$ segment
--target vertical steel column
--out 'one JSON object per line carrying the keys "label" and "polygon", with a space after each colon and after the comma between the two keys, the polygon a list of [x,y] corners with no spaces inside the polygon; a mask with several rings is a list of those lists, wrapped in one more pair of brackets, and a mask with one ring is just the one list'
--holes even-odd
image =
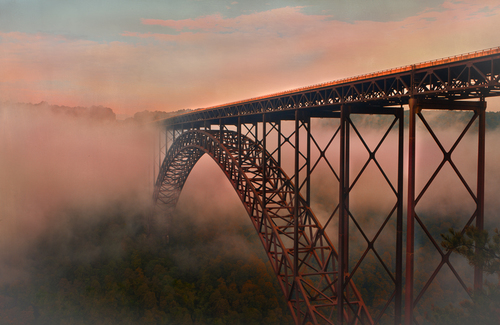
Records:
{"label": "vertical steel column", "polygon": [[252,125],[254,125],[255,132],[254,137],[255,135],[255,142],[258,143],[259,143],[258,136],[258,123],[256,122]]}
{"label": "vertical steel column", "polygon": [[[223,139],[224,134],[224,130],[223,119],[219,119],[219,138],[221,143],[225,142],[224,141],[224,137]],[[223,160],[222,159],[222,150],[219,150],[218,153],[219,161]]]}
{"label": "vertical steel column", "polygon": [[[344,263],[345,277],[349,276],[348,275],[349,265],[349,231],[350,209],[350,199],[349,201],[350,193],[350,124],[351,108],[347,105],[345,120],[345,142],[344,171],[344,184],[345,188],[344,195],[345,195],[344,200],[345,213],[344,218],[344,259],[345,257]],[[347,282],[345,282],[344,285],[346,289],[348,289]]]}
{"label": "vertical steel column", "polygon": [[411,325],[413,321],[413,307],[414,261],[414,240],[415,188],[415,170],[416,132],[416,116],[418,108],[416,98],[410,98],[409,103],[409,134],[408,157],[408,176],[407,221],[406,260],[405,313],[405,325]]}
{"label": "vertical steel column", "polygon": [[349,216],[348,211],[349,181],[349,130],[349,107],[342,105],[341,108],[340,153],[339,198],[339,222],[338,229],[339,233],[338,240],[338,249],[339,253],[338,260],[338,265],[337,312],[337,321],[339,325],[343,324],[344,320],[344,292],[346,276],[348,268],[347,259],[348,261],[348,220]]}
{"label": "vertical steel column", "polygon": [[169,144],[168,127],[165,126],[165,156],[166,154],[167,153],[169,148]]}
{"label": "vertical steel column", "polygon": [[398,145],[398,205],[397,210],[396,233],[396,272],[395,277],[396,281],[395,288],[395,313],[394,324],[397,325],[401,324],[402,312],[402,287],[403,283],[402,270],[402,266],[403,234],[403,198],[404,200],[403,192],[404,182],[403,184],[404,172],[404,110],[402,105],[398,113],[399,124]]}
{"label": "vertical steel column", "polygon": [[[483,107],[477,109],[479,121],[478,130],[478,156],[477,179],[477,203],[476,226],[479,230],[484,230],[484,209],[485,175],[485,115],[486,103],[484,99],[480,100],[484,103]],[[483,271],[481,267],[477,266],[474,269],[474,289],[478,291],[482,290],[483,276]]]}
{"label": "vertical steel column", "polygon": [[[266,117],[265,113],[262,114],[263,130],[263,134],[262,145],[263,149],[262,156],[262,173],[263,177],[262,184],[262,196],[263,200],[262,202],[263,206],[263,210],[262,212],[263,214],[266,208],[267,198],[266,188],[267,180],[267,143],[266,138],[267,140],[267,133],[266,135],[267,130],[266,125]],[[262,216],[261,219],[262,221],[260,227],[260,231],[262,231],[262,227],[264,222],[264,216]]]}
{"label": "vertical steel column", "polygon": [[407,180],[408,184],[407,201],[407,213],[406,252],[405,275],[405,302],[404,325],[411,325],[413,321],[413,286],[414,264],[414,224],[415,202],[415,175],[416,129],[416,107],[417,101],[413,94],[416,92],[417,86],[415,80],[415,70],[412,68],[411,77],[409,105],[408,158],[408,171]]}
{"label": "vertical steel column", "polygon": [[300,307],[299,284],[299,256],[298,241],[299,219],[299,141],[300,143],[299,134],[299,112],[297,109],[295,112],[295,142],[294,165],[294,180],[295,182],[294,191],[294,247],[293,252],[294,256],[293,265],[294,287],[296,303],[296,307],[297,315],[300,316]]}
{"label": "vertical steel column", "polygon": [[278,157],[278,164],[281,168],[282,167],[281,160],[281,152],[282,142],[281,136],[282,138],[281,127],[281,118],[278,122]]}
{"label": "vertical steel column", "polygon": [[220,141],[223,142],[223,131],[224,127],[222,119],[219,119],[219,127]]}
{"label": "vertical steel column", "polygon": [[241,139],[241,118],[242,117],[238,116],[237,129],[237,134],[238,140],[237,138],[238,154],[238,167],[241,167],[242,154]]}
{"label": "vertical steel column", "polygon": [[[162,147],[162,129],[160,126],[158,137],[158,170],[160,170],[162,163],[161,159]],[[154,172],[155,174],[157,173],[155,172]]]}
{"label": "vertical steel column", "polygon": [[310,177],[311,175],[311,166],[310,161],[311,153],[310,155],[311,149],[311,124],[310,119],[311,121],[309,114],[308,114],[305,120],[307,124],[307,128],[306,159],[306,198],[307,206],[310,206],[311,202],[311,185],[310,187],[311,181]]}

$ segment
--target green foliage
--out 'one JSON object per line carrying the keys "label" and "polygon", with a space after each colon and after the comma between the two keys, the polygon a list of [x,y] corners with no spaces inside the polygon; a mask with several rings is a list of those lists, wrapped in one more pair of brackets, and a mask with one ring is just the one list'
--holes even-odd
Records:
{"label": "green foliage", "polygon": [[488,231],[479,229],[473,226],[465,228],[465,233],[457,232],[450,228],[448,234],[441,235],[444,240],[441,245],[448,250],[454,251],[467,258],[467,259],[472,266],[482,267],[485,272],[491,274],[500,272],[500,234],[497,228],[494,231],[494,235],[490,238]]}
{"label": "green foliage", "polygon": [[460,308],[456,308],[451,304],[442,308],[436,307],[434,306],[431,312],[427,316],[427,320],[431,321],[432,324],[447,325],[457,325],[461,324],[466,325],[493,325],[500,324],[500,287],[495,284],[487,284],[483,290],[484,291],[473,293],[472,300],[465,300],[460,303]]}
{"label": "green foliage", "polygon": [[[139,228],[131,226],[119,215],[112,217],[106,216],[106,220],[88,227],[79,225],[70,239],[49,235],[41,241],[39,247],[32,255],[32,276],[24,282],[12,283],[0,288],[0,319],[2,324],[164,324],[293,324],[282,293],[263,253],[259,255],[253,252],[263,251],[256,239],[243,234],[256,235],[241,225],[234,230],[234,224],[222,224],[217,227],[193,227],[189,219],[181,220],[174,225],[176,230],[168,246],[161,235],[147,235]],[[207,251],[221,235],[227,233],[238,232],[252,249],[249,254],[241,254],[238,247],[220,247],[216,250]],[[91,259],[86,256],[89,250],[94,252]]]}
{"label": "green foliage", "polygon": [[[431,313],[428,314],[426,318],[434,324],[447,325],[463,324],[470,325],[479,325],[500,324],[500,284],[486,284],[482,291],[477,291],[472,294],[472,300],[465,300],[460,303],[460,308],[456,308],[451,304],[442,308],[434,306]],[[441,235],[443,239],[442,246],[463,256],[467,259],[470,265],[480,267],[487,273],[500,275],[500,235],[498,229],[494,229],[494,234],[491,238],[487,231],[478,229],[477,227],[471,226],[466,228],[464,232],[458,232],[450,228],[449,233]]]}

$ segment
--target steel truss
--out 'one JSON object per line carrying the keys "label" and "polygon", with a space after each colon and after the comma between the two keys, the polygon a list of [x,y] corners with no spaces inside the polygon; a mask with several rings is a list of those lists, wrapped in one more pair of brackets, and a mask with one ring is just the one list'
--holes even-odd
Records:
{"label": "steel truss", "polygon": [[[331,137],[326,144],[320,145],[312,131],[311,118],[305,110],[296,110],[292,120],[293,128],[286,134],[281,123],[291,118],[276,119],[270,114],[264,114],[250,123],[243,123],[239,117],[237,125],[224,124],[221,119],[217,130],[209,130],[183,129],[167,129],[165,143],[170,144],[156,183],[154,197],[167,220],[176,204],[184,184],[192,168],[204,154],[209,154],[226,174],[242,201],[263,244],[297,324],[379,324],[391,322],[402,324],[402,299],[403,196],[404,108],[384,107],[345,106],[341,107],[338,128],[331,131]],[[415,211],[415,207],[446,163],[450,164],[478,207],[464,227],[476,220],[476,225],[482,229],[484,216],[484,128],[485,102],[460,102],[444,100],[414,99],[410,106],[406,268],[405,297],[405,324],[418,324],[413,311],[445,264],[449,266],[461,285],[470,293],[461,276],[457,273],[448,253],[443,252],[425,224]],[[376,233],[361,222],[367,216],[357,215],[350,202],[351,194],[358,186],[369,165],[375,166],[384,180],[373,188],[375,193],[385,183],[393,194],[392,208],[384,214],[378,213],[370,227],[376,226]],[[415,129],[417,116],[443,152],[443,160],[419,194],[415,197]],[[421,113],[423,109],[471,110],[475,113],[452,147],[447,152]],[[311,210],[311,176],[320,162],[325,162],[338,183],[339,192],[338,202],[322,226]],[[452,153],[476,120],[479,120],[478,180],[476,192],[472,191],[451,158]],[[414,298],[413,291],[415,220],[443,259]],[[363,267],[374,268],[373,261],[367,262],[370,253],[385,276],[389,293],[384,297],[378,297],[378,307],[366,306],[359,291],[354,284]],[[353,117],[374,114],[393,118],[377,144],[370,146],[365,140]],[[391,177],[380,162],[378,154],[380,148],[387,140],[392,131],[396,133],[397,143],[393,156],[397,163],[396,177]],[[366,152],[366,160],[357,172],[351,170],[351,147],[353,138],[357,138]],[[377,245],[388,232],[393,232],[392,266],[383,258]],[[292,149],[294,162],[290,178],[282,168],[283,152],[286,145]],[[326,232],[338,220],[338,254]],[[334,154],[339,160],[338,168],[328,157],[335,141],[339,141],[339,151]],[[475,288],[482,286],[481,270],[475,270]],[[350,251],[351,245],[364,246],[357,256]]]}
{"label": "steel truss", "polygon": [[[321,225],[307,204],[305,199],[298,193],[294,184],[268,153],[264,151],[262,146],[243,135],[238,138],[238,132],[230,131],[192,131],[184,132],[171,147],[162,166],[154,197],[170,208],[175,205],[185,181],[196,161],[205,153],[211,156],[225,173],[241,199],[263,244],[289,305],[296,323],[332,324],[332,314],[335,315],[338,299],[335,285],[338,275],[336,267],[337,253]],[[361,297],[353,283],[349,280],[343,297],[350,307],[343,312],[346,320],[353,324],[371,324],[372,322]]]}
{"label": "steel truss", "polygon": [[[421,300],[428,292],[436,277],[444,272],[444,267],[447,266],[458,283],[468,295],[472,296],[472,291],[466,284],[463,277],[459,273],[456,266],[450,258],[452,251],[445,252],[437,241],[441,240],[431,231],[430,218],[421,216],[417,212],[417,205],[429,190],[446,165],[449,165],[474,203],[474,211],[463,225],[456,224],[452,226],[462,228],[462,232],[475,221],[477,227],[482,230],[484,226],[484,192],[485,170],[485,116],[486,104],[484,100],[473,102],[455,102],[443,100],[433,100],[418,98],[413,98],[410,102],[409,131],[409,151],[407,225],[406,274],[405,324],[419,324],[414,311]],[[456,110],[469,111],[473,113],[469,120],[450,148],[447,150],[426,119],[423,113],[425,109],[440,110]],[[442,159],[431,175],[425,182],[420,191],[416,191],[416,159],[417,121],[420,121],[439,149],[442,155]],[[439,254],[440,260],[431,273],[424,279],[420,279],[424,284],[420,290],[414,293],[415,283],[415,232],[418,229],[422,230],[429,245]],[[476,190],[465,178],[453,159],[453,154],[466,135],[475,131],[478,137],[477,158],[477,167]],[[475,267],[473,289],[480,290],[482,286],[482,269]],[[475,121],[477,126],[473,127]]]}
{"label": "steel truss", "polygon": [[315,117],[316,112],[322,115],[326,111],[344,104],[370,103],[375,105],[408,104],[410,96],[432,97],[436,96],[449,99],[463,99],[496,96],[500,95],[500,48],[491,49],[444,59],[422,63],[322,84],[218,106],[198,110],[170,118],[164,122],[169,125],[192,124],[202,125],[204,121],[232,117],[244,116],[266,112],[279,112],[307,108],[314,109],[310,116]]}
{"label": "steel truss", "polygon": [[[451,168],[475,205],[474,211],[463,225],[457,225],[463,229],[474,222],[482,230],[484,221],[485,97],[500,95],[500,48],[401,68],[196,111],[164,120],[161,124],[167,132],[161,135],[159,152],[165,155],[155,186],[154,197],[162,214],[168,219],[190,172],[202,155],[209,154],[225,173],[241,199],[261,240],[281,286],[296,324],[419,324],[418,306],[427,297],[434,282],[448,268],[465,292],[471,294],[463,275],[458,272],[452,254],[441,249],[430,219],[418,211],[421,201],[447,165]],[[451,147],[446,149],[422,112],[429,110],[459,110],[472,112],[471,118]],[[418,120],[444,156],[437,167],[417,193],[417,149],[416,145]],[[390,209],[367,216],[358,211],[354,198],[370,168],[380,175],[378,183],[363,189],[367,196],[385,186],[389,190]],[[471,132],[478,135],[476,184],[466,180],[452,156],[464,137]],[[415,231],[420,232],[441,260],[421,283],[415,283]],[[329,210],[320,223],[310,207],[314,205],[315,175],[324,173],[331,179],[331,188],[338,188],[338,193],[330,198]],[[404,114],[403,107],[406,103],[410,106],[409,121],[405,275],[403,280],[403,206]],[[355,116],[385,116],[390,120],[378,143],[369,144]],[[370,300],[364,287],[359,285],[365,268],[378,269],[385,295],[376,297],[379,304],[365,303]],[[326,142],[319,141],[312,124],[319,118],[337,121],[338,127],[331,129]],[[381,162],[388,154],[381,153],[384,146],[391,146],[390,158],[396,163],[390,169]],[[359,156],[353,156],[355,139],[367,156],[361,164]],[[474,289],[481,289],[482,270],[474,269]],[[330,239],[336,237],[337,251]],[[392,250],[387,250],[387,236]],[[358,170],[352,166],[362,164]],[[461,100],[474,98],[480,101]],[[388,140],[395,136],[397,141]]]}
{"label": "steel truss", "polygon": [[[385,283],[389,295],[379,297],[379,307],[371,309],[376,324],[387,323],[392,318],[395,324],[401,324],[402,284],[402,241],[403,195],[404,113],[402,108],[383,109],[343,107],[341,116],[340,181],[339,232],[339,269],[342,274],[339,278],[339,292],[350,280],[355,279],[362,266],[373,268],[378,267],[387,279]],[[379,212],[374,216],[357,215],[352,209],[350,203],[350,197],[370,165],[374,165],[384,180],[373,185],[372,193],[380,190],[384,185],[389,187],[392,194],[392,207],[384,213]],[[368,145],[351,117],[357,115],[366,115],[367,112],[393,117],[379,141],[372,148]],[[379,160],[378,152],[391,132],[395,132],[397,137],[396,148],[392,149],[393,159],[397,161],[395,173],[392,178],[388,175],[389,171],[385,170]],[[354,137],[358,138],[367,154],[367,158],[357,173],[351,170],[350,152],[351,142]],[[380,252],[383,246],[380,241],[383,230],[392,232],[394,236],[392,244],[395,250],[389,252],[393,259],[395,265],[391,265],[390,261],[384,261]],[[357,259],[352,256],[349,248],[353,243],[357,246],[361,246],[362,250]],[[370,265],[367,261],[368,254],[373,254],[375,262]],[[372,224],[368,226],[360,221],[368,218],[372,219]],[[351,239],[351,233],[358,233],[358,236]],[[344,320],[338,317],[337,323],[342,324]],[[392,229],[387,229],[392,222]],[[378,280],[382,283],[382,277]],[[352,263],[352,268],[348,265]],[[372,233],[371,237],[368,233]]]}
{"label": "steel truss", "polygon": [[[274,121],[263,113],[260,120],[253,123],[239,123],[235,126],[220,124],[218,130],[185,130],[181,133],[174,129],[167,132],[174,141],[163,162],[156,184],[154,196],[164,214],[170,215],[178,199],[185,181],[191,170],[203,154],[208,153],[225,172],[246,208],[267,252],[297,324],[309,322],[316,324],[374,324],[393,316],[397,324],[401,317],[402,205],[403,109],[399,108],[368,110],[383,115],[393,116],[393,120],[375,148],[369,148],[350,116],[367,114],[367,109],[346,107],[339,126],[325,145],[320,146],[312,131],[311,118],[303,111],[296,110],[292,130],[287,134],[282,129],[281,120]],[[358,219],[349,208],[349,194],[369,164],[375,164],[395,196],[394,207],[384,216],[380,216],[379,229],[374,237],[369,239]],[[353,281],[369,252],[374,254],[392,284],[392,292],[384,300],[383,306],[369,313]],[[337,182],[346,186],[339,192],[338,202],[344,202],[343,208],[337,203],[322,226],[311,210],[311,175],[322,161],[326,163]],[[377,151],[389,134],[396,130],[399,141],[397,149],[398,171],[394,185],[376,158]],[[350,128],[362,140],[369,157],[353,181],[349,183],[349,132]],[[397,234],[392,254],[396,261],[396,268],[386,265],[375,247],[381,233],[392,219],[396,220]],[[349,269],[349,242],[360,240],[349,236],[349,222],[353,224],[363,236],[366,246],[362,254]],[[281,166],[282,152],[287,145],[293,152],[294,161],[292,175],[288,177]],[[335,141],[342,142],[341,150],[343,157],[339,170],[335,170],[334,163],[328,157]],[[337,221],[340,225],[338,232],[340,257],[324,229]],[[270,147],[271,137],[274,141]]]}

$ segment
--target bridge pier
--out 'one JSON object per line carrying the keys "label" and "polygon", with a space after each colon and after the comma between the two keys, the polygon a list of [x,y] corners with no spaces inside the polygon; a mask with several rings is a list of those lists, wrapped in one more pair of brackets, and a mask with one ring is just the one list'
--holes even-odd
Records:
{"label": "bridge pier", "polygon": [[[415,318],[414,311],[416,306],[427,291],[436,277],[441,272],[444,265],[448,266],[463,289],[470,295],[471,292],[449,258],[451,252],[444,252],[431,233],[425,219],[416,212],[416,206],[432,184],[436,182],[436,178],[446,163],[450,165],[473,200],[475,205],[474,213],[470,216],[464,225],[456,225],[462,227],[462,233],[474,220],[479,230],[484,228],[484,191],[485,169],[485,117],[486,103],[483,98],[479,101],[460,101],[414,98],[410,98],[409,103],[410,110],[409,115],[409,137],[408,170],[407,227],[405,303],[405,325],[414,325]],[[463,130],[448,151],[443,145],[426,119],[423,114],[423,110],[435,110],[466,111],[473,112],[472,116]],[[417,132],[417,121],[421,121],[424,128],[433,139],[439,148],[443,156],[442,160],[437,168],[426,182],[420,191],[416,191],[416,181],[417,159],[416,152]],[[419,225],[442,259],[424,284],[423,288],[415,292],[415,221]],[[472,132],[472,125],[477,120],[477,133],[478,141],[476,189],[475,193],[463,176],[452,158],[452,154],[466,134]],[[474,290],[482,290],[482,270],[476,266],[474,273],[474,280],[473,284]]]}
{"label": "bridge pier", "polygon": [[[356,315],[357,308],[367,308],[353,297],[360,294],[352,285],[368,254],[374,253],[393,285],[392,293],[381,309],[374,311],[373,318],[367,318],[359,324],[376,324],[391,314],[395,325],[402,324],[403,286],[403,242],[404,112],[403,107],[378,107],[358,105],[342,105],[338,114],[339,128],[330,141],[339,136],[338,167],[339,204],[327,221],[325,227],[330,224],[334,216],[338,216],[337,258],[328,259],[329,267],[335,273],[335,302],[332,306],[335,310],[335,324],[349,323]],[[466,283],[456,271],[448,253],[442,251],[437,241],[433,238],[426,222],[417,212],[417,204],[435,179],[444,164],[450,164],[475,202],[477,208],[464,226],[474,223],[481,230],[484,226],[484,214],[485,114],[486,104],[484,100],[473,102],[412,98],[409,103],[408,178],[406,241],[406,264],[404,325],[414,325],[415,309],[444,265],[448,265],[463,288],[469,292]],[[246,120],[239,115],[233,124],[221,119],[201,125],[206,131],[216,132],[219,139],[225,139],[229,131],[235,133],[235,158],[239,169],[249,154],[249,148],[243,145],[243,139],[249,138],[262,148],[262,154],[254,158],[261,159],[260,184],[256,189],[261,193],[262,201],[258,231],[264,231],[266,211],[270,209],[268,204],[276,193],[271,175],[273,171],[268,169],[272,160],[281,167],[283,145],[288,144],[293,150],[293,171],[290,180],[293,184],[293,233],[289,234],[290,238],[301,238],[305,229],[303,225],[311,204],[311,181],[312,171],[318,163],[312,160],[311,150],[315,142],[320,158],[330,163],[325,153],[328,147],[320,148],[316,142],[309,114],[304,110],[297,109],[285,119],[279,119],[269,113],[262,113],[259,119]],[[369,237],[356,215],[350,203],[351,194],[366,167],[371,163],[376,164],[395,196],[395,204],[379,226],[374,237]],[[424,116],[423,110],[469,111],[474,115],[449,150],[444,148]],[[417,124],[419,120],[443,153],[443,161],[420,191],[416,191],[417,154]],[[297,322],[308,321],[319,324],[324,323],[317,319],[316,312],[305,312],[302,303],[306,300],[304,293],[302,271],[305,256],[299,240],[294,240],[290,253],[292,260],[291,268],[293,280],[291,286],[283,288],[293,303],[294,316]],[[477,163],[477,180],[475,193],[461,175],[452,158],[452,153],[466,134],[470,133],[475,121],[477,125],[478,146]],[[442,260],[421,289],[415,292],[415,230],[418,225],[429,238]],[[376,147],[369,147],[359,130],[354,117],[367,115],[384,116],[394,116],[393,121]],[[398,134],[394,156],[397,161],[396,181],[392,182],[378,161],[377,152],[391,132]],[[391,221],[395,224],[394,268],[384,262],[376,251],[377,239]],[[351,158],[352,141],[356,136],[368,153],[368,159],[359,173],[354,175]],[[194,124],[188,129],[174,127],[166,130],[158,150],[165,151],[189,130],[199,130]],[[358,260],[353,259],[350,249],[352,231],[357,231],[360,235],[353,240],[365,242],[366,246]],[[474,273],[474,290],[480,290],[482,283],[482,270],[475,268]],[[282,120],[287,120],[294,124],[291,134],[282,134]],[[183,180],[187,177],[186,171],[181,169],[171,171]],[[199,154],[192,160],[189,154],[184,156],[191,168],[195,163]],[[213,123],[218,125],[217,131],[211,129]],[[278,146],[270,145],[271,140]]]}
{"label": "bridge pier", "polygon": [[[173,117],[161,122],[166,129],[165,146],[160,134],[160,171],[155,187],[155,200],[171,206],[175,203],[189,172],[201,155],[209,154],[223,170],[240,197],[262,242],[296,323],[333,324],[378,324],[392,322],[396,325],[413,325],[421,314],[418,309],[429,294],[436,279],[444,273],[443,266],[469,295],[469,286],[481,291],[482,270],[475,268],[473,276],[459,274],[449,253],[441,250],[435,222],[423,213],[421,199],[430,196],[429,186],[436,184],[444,166],[449,166],[474,203],[474,211],[463,224],[452,224],[464,227],[473,223],[480,229],[484,228],[485,97],[500,96],[500,47],[474,53],[418,64],[208,108]],[[470,120],[450,148],[445,148],[423,114],[431,110],[463,111],[472,113]],[[375,183],[366,182],[362,195],[370,196],[385,187],[392,204],[389,212],[358,212],[358,206],[366,197],[356,197],[364,170],[373,166],[380,177]],[[462,139],[469,133],[477,134],[477,172],[472,186],[462,174],[452,155]],[[378,115],[392,118],[392,122],[375,147],[368,145],[358,127],[356,116]],[[434,142],[443,158],[429,178],[422,181],[422,167],[430,167],[421,158],[417,142],[425,133]],[[353,285],[367,275],[362,273],[365,266],[377,269],[385,278],[376,289],[386,295],[367,305],[359,290],[368,295],[368,291]],[[403,210],[405,113],[402,107],[409,103],[408,173],[406,219],[406,275],[403,282]],[[321,118],[334,120],[339,126],[330,130],[326,144],[315,138],[314,121]],[[436,268],[421,271],[415,256],[423,246],[439,258]],[[321,181],[328,183],[328,202],[317,203],[316,173],[323,168],[327,175]],[[354,149],[356,144],[368,157],[358,172],[356,165],[363,161]],[[310,207],[316,203],[325,212],[319,220]],[[382,166],[381,158],[390,154],[393,164],[389,168]],[[382,155],[384,143],[389,143],[394,151]],[[462,279],[466,276],[474,279],[470,286]],[[389,245],[392,250],[381,256]],[[421,245],[422,240],[427,240],[428,246]],[[397,139],[392,142],[388,140],[392,135]],[[336,248],[329,237],[335,238]]]}
{"label": "bridge pier", "polygon": [[[259,118],[245,119],[240,116],[233,122],[217,120],[199,125],[222,141],[232,132],[236,135],[236,143],[224,143],[232,153],[238,167],[243,170],[251,157],[260,166],[253,183],[262,200],[256,225],[278,277],[284,277],[283,289],[297,324],[310,321],[314,324],[338,324],[351,323],[355,318],[359,324],[373,324],[394,314],[394,324],[400,324],[401,313],[402,263],[402,206],[404,117],[403,107],[345,106],[337,114],[327,113],[328,118],[334,117],[340,121],[338,130],[332,129],[331,138],[326,146],[320,147],[312,129],[311,118],[306,110],[298,109],[291,115],[277,117],[263,112]],[[293,231],[285,234],[287,238],[294,238],[292,247],[288,249],[292,262],[289,275],[283,275],[277,266],[276,253],[269,252],[270,238],[265,236],[267,212],[277,207],[269,204],[280,195],[284,201],[289,194],[285,191],[279,195],[276,186],[275,171],[269,168],[270,164],[281,166],[282,150],[285,144],[292,150],[293,167],[288,186],[292,186],[290,210],[292,218]],[[359,221],[367,216],[357,216],[350,205],[351,192],[369,164],[377,165],[387,184],[392,190],[395,201],[391,211],[377,219],[378,227],[375,235],[369,239],[367,231]],[[339,151],[333,156],[338,158],[339,171],[332,170],[338,182],[339,203],[323,226],[314,221],[311,209],[311,181],[312,171],[322,159],[332,168],[336,163],[328,157],[327,150],[333,150],[331,144],[336,138],[339,143]],[[372,318],[353,283],[366,261],[365,256],[373,254],[392,284],[391,293],[386,299],[383,306],[377,310]],[[352,118],[354,116],[380,115],[394,117],[375,149],[366,143]],[[393,149],[397,163],[396,181],[391,181],[378,161],[377,151],[392,131],[397,138],[397,145]],[[394,251],[389,253],[395,260],[395,268],[384,263],[376,248],[381,233],[390,223],[394,224]],[[180,191],[189,172],[201,154],[193,152],[195,157],[192,161],[186,160],[190,155],[184,154],[186,169],[175,167],[165,179],[162,186]],[[368,157],[361,171],[351,179],[351,136],[358,136]],[[193,140],[181,138],[198,129],[195,124],[187,129],[173,127],[167,131],[167,142],[174,144],[180,141],[182,147],[197,139],[195,131]],[[334,217],[338,215],[338,253],[326,236],[327,226],[334,224]],[[350,258],[349,246],[352,240],[362,241],[364,246],[361,256],[357,259]],[[287,120],[294,125],[287,135],[282,132],[282,120]],[[247,144],[249,140],[261,147],[262,153],[255,155]],[[305,283],[311,284],[325,282],[326,287],[322,289],[305,289]],[[160,199],[169,204],[179,198],[178,194]],[[224,161],[223,151],[217,150],[213,158],[217,161]],[[308,303],[310,299],[319,299],[325,290],[333,291],[318,302]],[[353,230],[359,232],[358,237],[350,238],[350,222]],[[278,145],[271,153],[269,147],[270,139]],[[319,157],[313,159],[312,152],[313,142]],[[323,265],[320,270],[307,270],[316,264]],[[321,253],[310,251],[317,244]],[[289,286],[286,278],[291,275],[293,279]],[[168,184],[171,177],[179,180]],[[378,189],[382,184],[375,184],[374,191]],[[227,168],[227,161],[220,168]],[[219,127],[211,131],[214,124]],[[304,237],[308,231],[311,237]],[[234,184],[236,189],[242,186]],[[230,131],[231,124],[235,131]],[[351,259],[353,266],[348,265]],[[312,259],[318,261],[311,264]]]}
{"label": "bridge pier", "polygon": [[[394,318],[394,324],[401,324],[402,291],[403,281],[402,274],[403,228],[403,192],[404,148],[404,114],[403,107],[396,108],[392,107],[351,106],[343,105],[341,109],[340,128],[341,140],[339,177],[340,195],[338,248],[339,252],[339,271],[338,292],[346,292],[339,299],[339,311],[343,311],[345,303],[344,298],[350,294],[346,290],[346,284],[354,278],[359,270],[362,263],[366,261],[367,255],[371,253],[377,257],[381,267],[392,280],[393,289],[391,297],[387,299],[382,308],[373,314],[373,323],[378,323],[386,314],[391,303],[393,304],[391,313]],[[375,164],[384,178],[386,183],[392,190],[395,201],[390,212],[384,215],[379,215],[381,221],[374,235],[371,239],[360,221],[364,216],[355,215],[350,206],[350,196],[369,164]],[[383,136],[373,149],[365,141],[352,117],[356,115],[394,116],[393,120]],[[380,257],[375,246],[380,235],[390,221],[394,222],[395,238],[393,255],[395,260],[393,271]],[[384,169],[378,160],[377,151],[387,141],[389,135],[392,131],[396,132],[397,139],[393,154],[396,161],[396,181],[392,182]],[[368,154],[368,158],[359,172],[355,174],[351,167],[351,144],[353,136],[357,136]],[[356,239],[366,242],[366,247],[358,260],[353,260],[350,256],[349,246],[350,242],[350,222],[353,226],[352,232],[356,230],[360,233],[362,238]],[[342,312],[337,312],[337,324],[343,324],[345,320]],[[375,191],[384,184],[375,184]],[[355,264],[351,268],[349,265],[349,259]],[[351,181],[351,173],[353,177]]]}

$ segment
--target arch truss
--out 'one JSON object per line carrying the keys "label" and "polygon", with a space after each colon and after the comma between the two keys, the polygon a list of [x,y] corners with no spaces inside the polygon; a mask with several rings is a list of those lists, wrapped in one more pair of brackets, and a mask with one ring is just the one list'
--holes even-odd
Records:
{"label": "arch truss", "polygon": [[[153,197],[167,217],[175,206],[189,173],[202,155],[209,154],[225,173],[242,201],[263,244],[290,308],[296,324],[422,324],[431,304],[447,302],[433,294],[439,291],[440,279],[450,279],[459,284],[457,294],[469,296],[483,286],[482,269],[463,270],[461,261],[438,245],[441,239],[429,205],[437,199],[463,200],[469,210],[458,213],[452,226],[464,232],[466,227],[475,224],[480,229],[484,229],[486,97],[500,96],[500,47],[405,67],[185,113],[163,120],[159,146],[159,173]],[[450,147],[446,143],[451,134],[443,138],[432,125],[431,111],[460,111],[467,121]],[[468,150],[470,161],[463,165],[456,153],[469,140],[477,136],[477,150]],[[455,197],[454,191],[438,191],[435,186],[444,178],[453,180],[462,194]],[[363,133],[372,124],[385,131],[382,120],[388,121],[385,133],[374,144],[372,135]],[[317,138],[312,130],[312,120],[325,119],[329,129]],[[405,127],[408,133],[407,174],[403,174]],[[435,147],[438,151],[436,166],[424,160]],[[330,191],[328,198],[317,202],[319,188]],[[359,207],[369,201],[378,208],[370,212]],[[403,202],[406,198],[406,231],[403,230]],[[434,261],[414,257],[425,251]],[[317,186],[316,179],[327,179],[325,187]],[[405,262],[403,266],[403,234],[406,238]],[[416,146],[419,140],[431,139],[430,144]],[[406,175],[407,192],[404,197],[403,184]],[[471,165],[475,176],[469,176],[471,170],[462,170]],[[336,239],[336,251],[329,237]],[[403,105],[409,105],[409,110],[404,112]]]}
{"label": "arch truss", "polygon": [[339,276],[338,267],[338,254],[323,228],[292,180],[286,174],[275,159],[257,142],[238,132],[223,130],[212,131],[191,130],[181,134],[171,146],[162,164],[155,188],[154,197],[159,206],[167,213],[174,208],[188,175],[196,163],[204,154],[208,154],[221,168],[235,189],[249,216],[261,240],[296,323],[333,324],[333,320],[337,317],[339,301],[343,301],[343,319],[350,324],[372,324],[373,322],[360,294],[352,280],[348,280],[343,291],[343,297],[339,300],[337,288]]}

